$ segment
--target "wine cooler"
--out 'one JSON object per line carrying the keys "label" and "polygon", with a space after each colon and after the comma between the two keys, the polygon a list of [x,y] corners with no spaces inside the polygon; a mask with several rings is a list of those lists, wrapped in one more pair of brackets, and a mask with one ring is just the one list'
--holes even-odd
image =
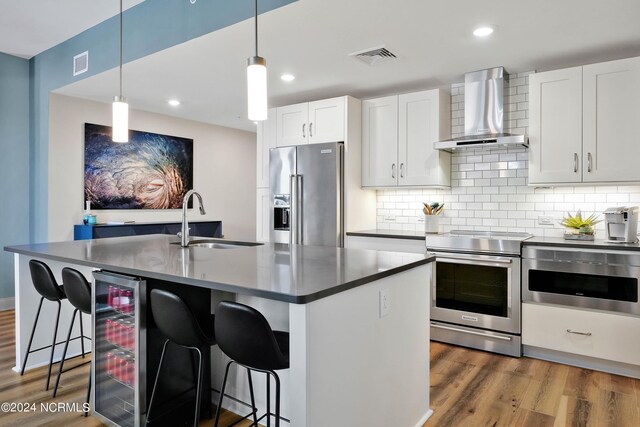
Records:
{"label": "wine cooler", "polygon": [[115,273],[94,271],[93,301],[94,305],[93,330],[94,343],[92,381],[94,385],[93,400],[93,415],[108,424],[126,427],[135,427],[143,425],[144,421],[146,398],[146,369],[145,365],[146,343],[145,307],[146,281]]}

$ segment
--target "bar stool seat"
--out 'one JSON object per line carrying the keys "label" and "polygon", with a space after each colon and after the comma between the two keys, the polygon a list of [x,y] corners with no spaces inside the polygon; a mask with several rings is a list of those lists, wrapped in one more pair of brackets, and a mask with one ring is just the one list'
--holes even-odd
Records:
{"label": "bar stool seat", "polygon": [[[67,298],[71,304],[75,308],[72,317],[59,368],[58,373],[53,392],[53,397],[56,397],[57,392],[62,373],[67,371],[63,371],[64,364],[76,316],[78,313],[81,333],[81,345],[82,357],[84,358],[85,354],[84,349],[84,339],[92,339],[83,335],[82,316],[82,312],[90,316],[92,312],[91,297],[91,285],[86,279],[84,275],[77,270],[65,266],[62,271],[62,275],[63,281],[66,285],[65,290]],[[86,399],[88,405],[91,389],[91,371],[90,369]],[[72,369],[83,365],[75,365]],[[86,417],[89,411],[85,411]]]}
{"label": "bar stool seat", "polygon": [[[196,386],[196,403],[194,423],[194,427],[198,424],[200,413],[200,403],[202,390],[203,362],[202,348],[216,344],[215,335],[209,335],[205,333],[192,312],[183,299],[177,295],[167,291],[158,289],[152,289],[150,295],[151,309],[154,321],[161,333],[168,338],[164,343],[158,368],[148,407],[145,425],[152,421],[151,412],[167,347],[170,342],[188,349],[196,351],[198,355],[198,374]],[[215,318],[212,314],[210,322],[214,322]]]}
{"label": "bar stool seat", "polygon": [[[253,424],[257,426],[259,421],[266,417],[269,427],[271,415],[275,416],[275,424],[279,427],[280,419],[280,380],[275,370],[289,369],[289,333],[280,331],[273,331],[264,316],[254,308],[238,303],[227,301],[221,301],[216,308],[216,316],[215,331],[219,348],[231,359],[227,364],[215,418],[214,427],[218,425],[229,369],[232,364],[248,368],[252,409],[252,413],[233,423],[232,425],[253,414]],[[266,373],[267,409],[265,414],[258,419],[251,381],[251,371]],[[276,407],[273,415],[270,411],[270,379],[272,375],[276,385]]]}
{"label": "bar stool seat", "polygon": [[[32,353],[51,348],[48,369],[46,385],[45,390],[49,389],[54,352],[57,345],[62,344],[62,342],[56,342],[61,308],[61,301],[67,298],[65,292],[64,286],[58,284],[51,270],[47,264],[38,260],[33,259],[29,261],[29,267],[33,284],[35,289],[41,296],[35,319],[33,325],[26,352],[20,372],[20,376],[24,374],[29,356]],[[31,349],[43,303],[45,299],[54,302],[58,304],[56,319],[53,332],[52,345]]]}

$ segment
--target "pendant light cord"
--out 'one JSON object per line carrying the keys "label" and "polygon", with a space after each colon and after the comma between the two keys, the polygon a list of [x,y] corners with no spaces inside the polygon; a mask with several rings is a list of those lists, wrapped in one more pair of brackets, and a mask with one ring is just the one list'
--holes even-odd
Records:
{"label": "pendant light cord", "polygon": [[122,75],[123,53],[123,2],[124,1],[120,0],[120,55],[119,76],[120,82],[119,93],[121,99],[122,97]]}
{"label": "pendant light cord", "polygon": [[258,54],[258,0],[255,0],[255,55],[257,58]]}

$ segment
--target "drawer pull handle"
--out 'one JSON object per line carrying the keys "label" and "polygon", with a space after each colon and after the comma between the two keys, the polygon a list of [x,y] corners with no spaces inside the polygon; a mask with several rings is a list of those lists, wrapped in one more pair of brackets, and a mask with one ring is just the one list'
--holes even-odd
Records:
{"label": "drawer pull handle", "polygon": [[566,329],[567,333],[575,334],[579,335],[588,336],[592,336],[592,333],[590,332],[585,332],[573,331],[570,329]]}

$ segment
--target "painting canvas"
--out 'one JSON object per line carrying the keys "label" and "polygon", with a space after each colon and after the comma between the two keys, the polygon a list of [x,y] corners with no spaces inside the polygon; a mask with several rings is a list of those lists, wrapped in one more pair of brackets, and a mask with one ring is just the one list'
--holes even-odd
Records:
{"label": "painting canvas", "polygon": [[85,123],[85,141],[84,198],[91,202],[91,209],[181,209],[184,195],[193,185],[193,140],[189,139],[147,132],[130,130],[128,143],[113,143],[111,137],[111,127],[95,124]]}

